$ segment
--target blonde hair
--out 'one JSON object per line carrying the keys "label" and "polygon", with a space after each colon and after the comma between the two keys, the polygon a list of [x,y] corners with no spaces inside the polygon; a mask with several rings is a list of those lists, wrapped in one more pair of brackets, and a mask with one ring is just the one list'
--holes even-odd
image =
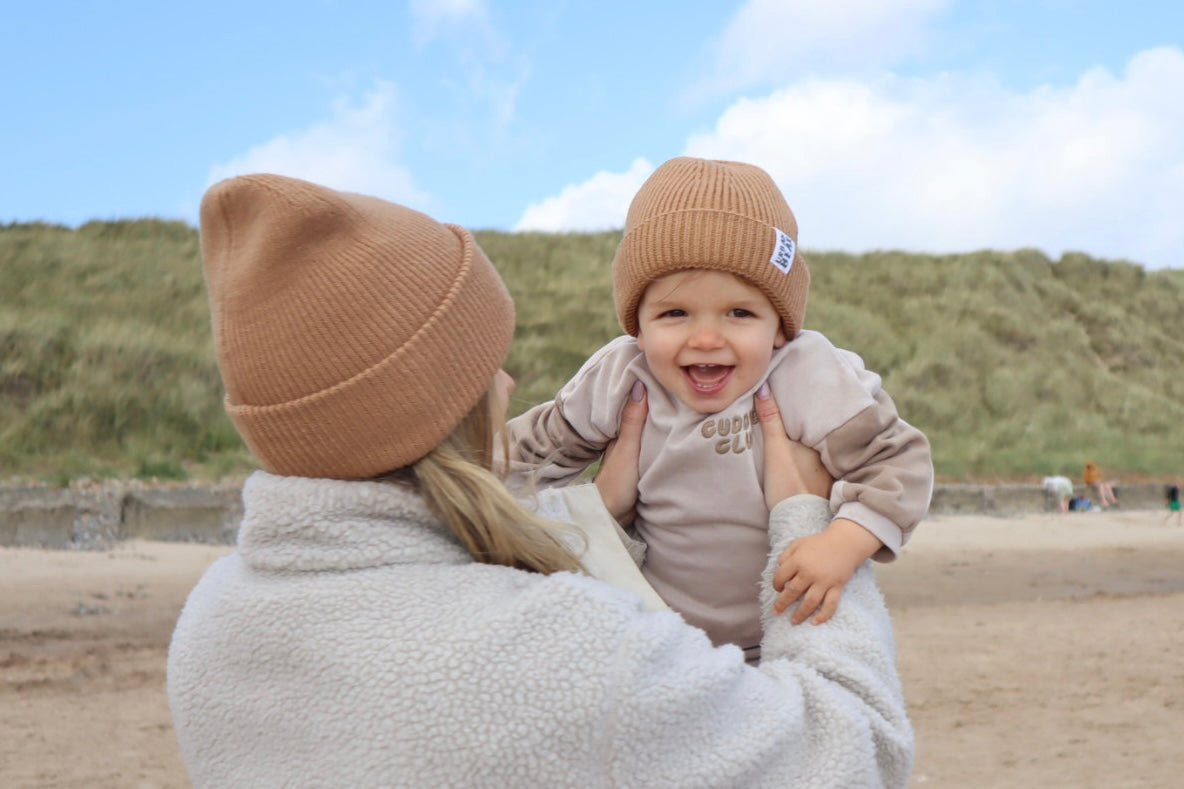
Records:
{"label": "blonde hair", "polygon": [[[453,432],[425,456],[406,469],[394,474],[395,479],[412,480],[429,505],[444,521],[453,533],[478,562],[502,565],[545,574],[561,571],[583,572],[584,567],[562,538],[566,534],[581,536],[576,530],[541,517],[525,509],[493,471],[495,422],[491,408],[491,393],[486,391]],[[501,450],[508,458],[508,445],[503,435]]]}

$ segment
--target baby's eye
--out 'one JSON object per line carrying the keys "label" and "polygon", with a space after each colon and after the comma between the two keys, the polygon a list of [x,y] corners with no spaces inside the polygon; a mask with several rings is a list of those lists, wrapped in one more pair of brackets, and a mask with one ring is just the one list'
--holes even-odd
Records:
{"label": "baby's eye", "polygon": [[745,308],[734,308],[729,311],[729,317],[742,318],[755,317],[755,313]]}
{"label": "baby's eye", "polygon": [[663,311],[658,317],[663,318],[674,318],[685,317],[687,313],[682,309],[675,308]]}

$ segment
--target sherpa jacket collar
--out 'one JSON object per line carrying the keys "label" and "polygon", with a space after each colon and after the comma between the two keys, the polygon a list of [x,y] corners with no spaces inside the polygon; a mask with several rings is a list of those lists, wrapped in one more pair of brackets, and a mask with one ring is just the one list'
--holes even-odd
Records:
{"label": "sherpa jacket collar", "polygon": [[260,471],[250,475],[243,488],[244,516],[238,533],[238,550],[246,564],[256,570],[286,572],[349,570],[399,564],[458,564],[472,562],[470,555],[429,510],[420,495],[394,483],[345,481],[279,476]]}

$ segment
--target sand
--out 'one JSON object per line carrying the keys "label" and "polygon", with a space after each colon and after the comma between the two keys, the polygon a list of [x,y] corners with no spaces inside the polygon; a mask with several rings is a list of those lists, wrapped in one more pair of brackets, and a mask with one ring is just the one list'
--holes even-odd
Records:
{"label": "sand", "polygon": [[[1037,515],[1014,519],[968,516],[934,518],[924,523],[898,562],[876,568],[896,626],[900,669],[919,747],[911,787],[1173,787],[1184,777],[1184,528],[1162,525],[1162,511]],[[183,787],[188,785],[173,734],[164,689],[164,662],[171,628],[189,589],[209,562],[230,550],[224,547],[138,542],[102,553],[0,548],[0,787]]]}

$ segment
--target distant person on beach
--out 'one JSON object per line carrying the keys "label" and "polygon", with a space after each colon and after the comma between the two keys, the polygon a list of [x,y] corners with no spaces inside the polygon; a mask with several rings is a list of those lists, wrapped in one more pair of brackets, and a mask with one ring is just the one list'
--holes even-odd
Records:
{"label": "distant person on beach", "polygon": [[1106,481],[1097,465],[1093,460],[1086,462],[1083,472],[1083,481],[1087,487],[1092,487],[1097,491],[1099,498],[1099,505],[1104,508],[1118,504],[1110,482]]}
{"label": "distant person on beach", "polygon": [[1165,487],[1165,499],[1168,510],[1163,521],[1164,525],[1167,525],[1170,519],[1175,518],[1177,526],[1183,525],[1181,512],[1180,493],[1180,489],[1178,483],[1172,483]]}
{"label": "distant person on beach", "polygon": [[270,174],[221,181],[206,193],[201,206],[201,252],[228,415],[263,468],[246,480],[236,551],[211,565],[185,602],[170,646],[166,685],[177,738],[193,787],[443,787],[906,787],[914,746],[896,669],[892,626],[870,566],[861,566],[847,583],[843,606],[825,627],[797,628],[771,609],[785,578],[777,562],[786,544],[828,528],[827,476],[813,450],[790,443],[772,397],[758,402],[766,465],[765,575],[760,579],[764,662],[750,668],[736,648],[719,648],[670,610],[649,611],[640,595],[593,578],[585,560],[601,540],[644,582],[616,534],[616,523],[634,504],[646,392],[625,402],[618,443],[606,454],[595,483],[537,492],[538,511],[527,510],[492,471],[513,379],[501,370],[516,324],[511,296],[471,233],[396,204]]}
{"label": "distant person on beach", "polygon": [[848,577],[868,559],[893,560],[927,511],[934,481],[929,443],[922,432],[900,418],[879,377],[854,353],[834,347],[822,334],[802,329],[811,275],[797,245],[798,224],[782,193],[766,172],[751,164],[680,157],[660,165],[634,196],[613,264],[614,299],[619,321],[627,333],[597,351],[551,401],[535,407],[508,423],[512,471],[543,486],[564,485],[577,478],[618,434],[621,409],[637,382],[645,384],[650,409],[644,432],[635,531],[644,546],[643,574],[668,604],[719,644],[734,643],[758,659],[763,615],[756,584],[765,563],[767,510],[763,496],[761,440],[752,399],[773,396],[784,416],[789,436],[816,450],[836,482],[830,495],[832,522],[824,532],[795,542],[781,558],[781,571],[791,579],[776,609],[801,601],[792,621],[822,623],[834,615]]}
{"label": "distant person on beach", "polygon": [[1065,513],[1069,512],[1070,506],[1070,500],[1073,495],[1073,483],[1069,478],[1061,475],[1043,477],[1042,485],[1047,491],[1056,498],[1058,504],[1058,508],[1061,513]]}

